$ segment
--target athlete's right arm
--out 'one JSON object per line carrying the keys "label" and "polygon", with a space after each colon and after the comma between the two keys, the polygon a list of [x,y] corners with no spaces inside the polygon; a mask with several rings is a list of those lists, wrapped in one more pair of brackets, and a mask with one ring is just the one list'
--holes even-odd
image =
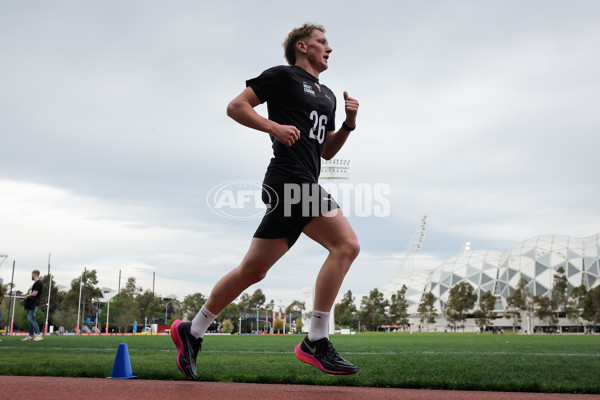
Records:
{"label": "athlete's right arm", "polygon": [[260,100],[251,87],[247,87],[246,89],[229,103],[227,107],[227,115],[242,125],[261,131],[268,133],[276,139],[289,147],[300,138],[300,132],[296,127],[289,125],[282,125],[261,116],[253,109],[260,104]]}

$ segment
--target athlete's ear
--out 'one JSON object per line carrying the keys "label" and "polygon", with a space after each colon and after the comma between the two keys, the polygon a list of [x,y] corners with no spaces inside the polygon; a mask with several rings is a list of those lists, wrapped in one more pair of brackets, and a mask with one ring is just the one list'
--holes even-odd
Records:
{"label": "athlete's ear", "polygon": [[299,52],[306,53],[307,49],[307,46],[305,42],[301,40],[296,43],[296,48]]}

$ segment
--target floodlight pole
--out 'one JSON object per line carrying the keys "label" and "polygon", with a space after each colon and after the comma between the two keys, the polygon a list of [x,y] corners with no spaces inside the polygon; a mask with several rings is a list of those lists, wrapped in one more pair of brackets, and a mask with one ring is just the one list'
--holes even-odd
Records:
{"label": "floodlight pole", "polygon": [[13,290],[13,294],[12,311],[11,322],[10,329],[10,333],[11,337],[13,335],[14,323],[14,318],[16,302],[16,294]]}
{"label": "floodlight pole", "polygon": [[256,318],[257,326],[257,330],[256,330],[258,334],[259,328],[259,309],[257,305],[256,309],[256,313],[257,319]]}
{"label": "floodlight pole", "polygon": [[121,268],[119,271],[117,298],[117,311],[116,326],[117,333],[120,333],[119,323],[120,305],[120,294],[121,274]]}
{"label": "floodlight pole", "polygon": [[[155,289],[155,272],[153,272],[153,276],[152,293],[152,305],[151,309],[152,315],[152,320],[151,324],[155,322],[154,311],[154,307]],[[151,327],[151,334],[153,334],[152,329],[152,324]],[[158,332],[158,327],[157,330]]]}
{"label": "floodlight pole", "polygon": [[[11,279],[11,284],[10,286],[11,288],[9,296],[10,299],[9,304],[8,312],[10,313],[12,308],[14,304],[14,294],[13,296],[14,290],[14,276],[15,264],[15,260],[13,260],[13,265]],[[14,316],[11,321],[10,329],[10,333],[12,336],[13,326]],[[14,311],[13,314],[14,315]]]}
{"label": "floodlight pole", "polygon": [[49,253],[48,260],[48,276],[49,280],[48,287],[48,295],[47,302],[46,315],[44,331],[44,336],[46,336],[48,331],[48,327],[50,308],[50,302],[52,283],[52,277],[50,273],[50,261],[51,253]]}
{"label": "floodlight pole", "polygon": [[110,300],[112,300],[112,298],[108,300],[107,311],[106,328],[105,334],[106,333],[108,336],[109,332],[109,322],[110,304]]}
{"label": "floodlight pole", "polygon": [[86,269],[84,266],[84,271],[81,276],[80,279],[80,289],[79,296],[78,311],[76,327],[76,335],[80,335],[80,319],[81,303],[82,291],[83,281],[83,277],[85,273]]}
{"label": "floodlight pole", "polygon": [[[176,295],[172,293],[163,298],[163,300],[165,303],[165,324],[168,325],[168,318],[169,314],[168,312],[168,308],[171,304],[177,300],[177,295]],[[171,312],[171,316],[172,318],[173,311]]]}
{"label": "floodlight pole", "polygon": [[[285,313],[284,311],[284,316],[282,320],[282,329],[284,336],[285,334]],[[281,315],[283,307],[283,303],[280,299],[279,303],[280,301],[279,309],[280,307],[279,315],[281,320]]]}

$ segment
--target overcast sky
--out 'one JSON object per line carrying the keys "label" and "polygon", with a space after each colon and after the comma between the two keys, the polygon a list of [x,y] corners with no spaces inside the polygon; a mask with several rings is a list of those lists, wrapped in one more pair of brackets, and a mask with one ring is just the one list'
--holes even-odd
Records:
{"label": "overcast sky", "polygon": [[[46,274],[49,252],[56,283],[66,286],[86,268],[97,270],[101,286],[116,289],[119,270],[148,290],[156,273],[156,294],[184,296],[199,291],[207,295],[217,280],[241,261],[260,219],[234,220],[214,214],[205,201],[212,187],[230,181],[261,181],[272,152],[268,135],[239,126],[225,114],[227,103],[244,89],[246,81],[272,66],[285,63],[281,44],[289,31],[307,21],[323,24],[333,52],[320,82],[332,89],[340,102],[344,89],[360,101],[358,126],[337,158],[351,160],[349,185],[388,185],[390,212],[386,217],[349,215],[362,249],[340,292],[351,290],[359,298],[390,280],[396,274],[401,256],[424,215],[428,216],[426,239],[414,268],[434,268],[471,241],[471,249],[507,250],[526,239],[547,233],[583,237],[600,232],[599,182],[600,116],[600,1],[374,1],[355,4],[339,1],[306,1],[299,3],[268,1],[52,1],[2,2],[0,15],[0,253],[9,255],[0,268],[0,277],[9,282],[12,260],[16,260],[15,285],[25,292],[30,285],[29,272],[36,267]],[[302,238],[257,287],[279,305],[301,298],[302,289],[311,286],[327,253],[307,238]],[[343,110],[338,110],[338,127],[343,119]]]}

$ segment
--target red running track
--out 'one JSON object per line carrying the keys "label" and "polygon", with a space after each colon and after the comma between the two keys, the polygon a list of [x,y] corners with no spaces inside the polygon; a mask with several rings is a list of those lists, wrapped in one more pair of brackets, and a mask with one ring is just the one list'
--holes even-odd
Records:
{"label": "red running track", "polygon": [[130,379],[126,380],[117,380],[93,378],[31,377],[17,376],[0,376],[0,391],[2,399],[25,399],[38,398],[46,400],[93,399],[123,400],[144,399],[173,399],[180,400],[215,399],[232,399],[263,400],[267,399],[288,400],[310,400],[315,399],[338,400],[368,399],[387,400],[395,399],[410,400],[423,400],[427,399],[446,400],[600,400],[600,395],[529,393],[458,391],[402,389],[366,388],[327,386],[279,385],[261,384],[175,381],[145,380]]}

